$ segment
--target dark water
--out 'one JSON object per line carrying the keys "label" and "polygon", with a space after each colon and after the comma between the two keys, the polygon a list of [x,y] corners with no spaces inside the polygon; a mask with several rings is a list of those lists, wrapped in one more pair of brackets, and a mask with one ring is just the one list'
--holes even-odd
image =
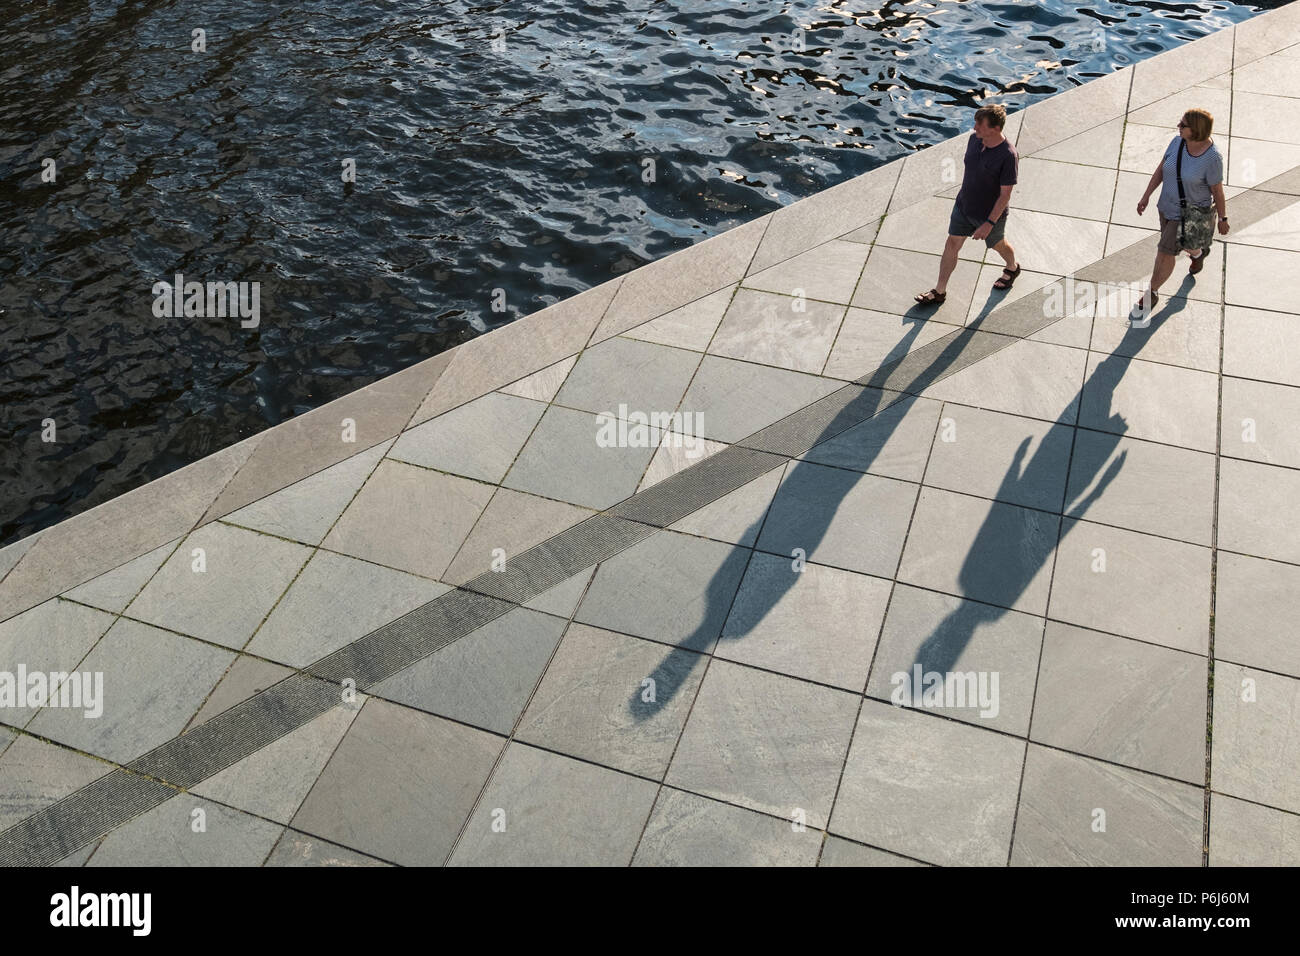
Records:
{"label": "dark water", "polygon": [[[888,2],[873,4],[715,0],[610,3],[208,0],[50,0],[1,5],[0,70],[0,544],[8,543],[481,333],[965,129],[971,110],[991,96],[1015,109],[1246,18],[1271,3]],[[238,318],[156,317],[152,287],[179,272],[189,279],[260,282],[260,323],[243,329]],[[356,160],[356,184],[341,181],[343,159]],[[56,160],[56,182],[40,181],[45,157]],[[190,49],[195,28],[206,30],[206,53]],[[656,182],[641,180],[646,158],[656,160]],[[505,290],[505,311],[492,311],[492,289]],[[46,419],[54,420],[57,442],[40,440]]]}

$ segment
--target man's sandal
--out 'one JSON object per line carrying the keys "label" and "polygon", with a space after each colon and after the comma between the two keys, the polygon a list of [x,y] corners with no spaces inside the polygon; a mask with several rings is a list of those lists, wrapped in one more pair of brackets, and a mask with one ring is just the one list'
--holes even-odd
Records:
{"label": "man's sandal", "polygon": [[1189,269],[1189,274],[1195,275],[1203,269],[1204,260],[1208,257],[1210,250],[1202,250],[1200,255],[1193,258],[1192,264]]}
{"label": "man's sandal", "polygon": [[994,283],[993,288],[997,290],[1006,290],[1011,288],[1015,280],[1022,270],[1022,266],[1018,265],[1014,272],[1004,267],[1002,276]]}
{"label": "man's sandal", "polygon": [[932,289],[924,293],[914,296],[914,300],[920,304],[930,304],[941,305],[946,299],[946,292],[940,292],[936,289]]}

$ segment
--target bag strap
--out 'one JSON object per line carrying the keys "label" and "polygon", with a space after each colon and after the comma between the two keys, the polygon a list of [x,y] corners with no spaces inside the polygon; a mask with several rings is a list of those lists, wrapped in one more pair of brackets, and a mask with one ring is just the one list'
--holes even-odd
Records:
{"label": "bag strap", "polygon": [[1180,145],[1176,162],[1176,175],[1181,216],[1180,221],[1180,244],[1185,243],[1186,239],[1185,232],[1186,214],[1186,199],[1181,174],[1182,155],[1186,145],[1186,141],[1182,139],[1180,134]]}

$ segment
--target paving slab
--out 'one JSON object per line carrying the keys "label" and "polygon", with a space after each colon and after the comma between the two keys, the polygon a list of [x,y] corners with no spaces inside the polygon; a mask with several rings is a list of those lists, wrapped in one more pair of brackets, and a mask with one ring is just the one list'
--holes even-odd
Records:
{"label": "paving slab", "polygon": [[1211,795],[1209,866],[1257,867],[1261,866],[1292,867],[1300,865],[1300,816],[1215,793]]}
{"label": "paving slab", "polygon": [[951,333],[955,327],[939,320],[928,320],[920,316],[908,317],[861,308],[848,308],[823,373],[828,376],[849,381],[862,379],[883,365],[900,359],[910,351]]}
{"label": "paving slab", "polygon": [[270,867],[383,867],[392,865],[346,848],[290,829],[286,829],[263,865]]}
{"label": "paving slab", "polygon": [[890,592],[890,583],[882,579],[806,562],[796,571],[790,558],[756,552],[751,559],[714,653],[717,657],[857,692],[864,688]]}
{"label": "paving slab", "polygon": [[[30,736],[17,734],[11,745],[0,753],[0,832],[7,829],[111,771],[113,767],[105,762]],[[0,731],[0,736],[11,735],[9,731]]]}
{"label": "paving slab", "polygon": [[859,699],[854,695],[719,660],[711,662],[665,781],[669,785],[789,820],[800,809],[808,827],[825,828],[852,729]]}
{"label": "paving slab", "polygon": [[1294,316],[1287,313],[1244,308],[1228,305],[1225,309],[1223,355],[1223,374],[1296,386],[1300,386],[1300,333]]}
{"label": "paving slab", "polygon": [[862,708],[830,825],[833,833],[932,863],[973,866],[1005,865],[1008,853],[1025,744],[1023,740],[868,699]]}
{"label": "paving slab", "polygon": [[98,756],[124,764],[176,736],[189,722],[235,658],[232,652],[128,619],[118,619],[77,668],[79,672],[102,675],[102,714],[91,717],[86,708],[45,707],[31,722],[30,731]]}
{"label": "paving slab", "polygon": [[961,325],[967,313],[980,267],[970,260],[959,260],[947,283],[945,303],[936,308],[932,306],[919,308],[912,297],[933,287],[938,277],[940,255],[896,249],[877,244],[873,247],[851,302],[852,306],[862,309]]}
{"label": "paving slab", "polygon": [[883,409],[865,420],[812,447],[801,458],[806,461],[919,483],[924,473],[942,406],[939,402],[918,398],[896,399],[896,393],[877,393],[876,400]]}
{"label": "paving slab", "polygon": [[[866,693],[870,697],[1024,737],[1028,732],[1043,631],[1043,618],[996,608],[944,594],[900,584],[893,591]],[[933,674],[938,675],[932,697],[925,696]]]}
{"label": "paving slab", "polygon": [[1221,305],[1200,300],[1171,296],[1165,299],[1166,305],[1153,314],[1151,325],[1144,329],[1134,328],[1127,323],[1112,321],[1112,317],[1128,315],[1138,300],[1135,296],[1122,302],[1106,303],[1107,320],[1095,322],[1090,347],[1095,352],[1141,358],[1145,360],[1218,373],[1220,360]]}
{"label": "paving slab", "polygon": [[129,617],[235,649],[241,649],[311,556],[310,548],[267,535],[215,522],[194,531],[181,544],[127,608]]}
{"label": "paving slab", "polygon": [[[826,362],[845,312],[843,305],[811,298],[757,291],[742,287],[736,294],[709,346],[710,354],[814,374],[820,373]],[[865,258],[863,247],[849,243],[845,244],[863,252],[858,257]],[[851,293],[850,289],[838,294],[846,302]]]}
{"label": "paving slab", "polygon": [[781,466],[752,480],[672,524],[670,529],[746,547],[753,547],[771,502],[779,485],[786,466]]}
{"label": "paving slab", "polygon": [[[1294,313],[1300,310],[1298,304],[1300,293],[1300,252],[1238,244],[1228,245],[1224,250],[1227,265],[1225,300],[1228,305],[1263,310]],[[1288,334],[1280,331],[1285,317],[1278,316],[1271,322],[1257,316],[1253,325],[1261,330],[1271,327],[1270,335]],[[1226,329],[1234,331],[1231,313],[1225,321]],[[1225,355],[1225,373],[1233,373]],[[1293,340],[1294,332],[1289,332],[1289,338]]]}
{"label": "paving slab", "polygon": [[873,867],[896,866],[925,866],[926,864],[835,836],[827,835],[818,866],[827,867]]}
{"label": "paving slab", "polygon": [[1084,427],[1209,452],[1215,452],[1218,421],[1218,377],[1210,373],[1112,355],[1103,357],[1091,352],[1088,358],[1087,380],[1084,386],[1078,424]]}
{"label": "paving slab", "polygon": [[1220,448],[1223,455],[1292,468],[1300,468],[1300,388],[1225,376],[1222,381],[1222,398]]}
{"label": "paving slab", "polygon": [[272,686],[294,672],[290,668],[241,654],[230,667],[191,721],[190,726],[196,726]]}
{"label": "paving slab", "polygon": [[279,825],[189,794],[179,794],[159,806],[123,825],[108,835],[86,865],[90,867],[150,866],[155,867],[191,866],[223,866],[238,867],[259,866],[271,851],[283,828]]}
{"label": "paving slab", "polygon": [[543,403],[495,392],[485,395],[404,432],[388,452],[388,458],[489,482],[499,482],[506,472],[546,408]]}
{"label": "paving slab", "polygon": [[1211,557],[1210,549],[1135,532],[1067,518],[1063,522],[1047,616],[1072,624],[1131,637],[1202,655],[1208,651],[1210,607]]}
{"label": "paving slab", "polygon": [[1034,707],[1032,739],[1037,742],[1200,785],[1204,784],[1206,695],[1208,664],[1206,657],[1052,622],[1047,624]]}
{"label": "paving slab", "polygon": [[298,668],[305,667],[449,590],[446,585],[343,555],[318,550],[247,646],[248,652]]}
{"label": "paving slab", "polygon": [[[87,654],[113,623],[113,617],[106,613],[56,598],[47,601],[0,624],[0,661],[12,684],[13,699],[0,698],[0,722],[21,728],[30,721],[42,704],[30,705],[34,685],[30,684],[32,675],[70,672],[84,669],[79,666]],[[26,669],[27,681],[19,682],[19,667]],[[41,700],[51,691],[46,680]]]}
{"label": "paving slab", "polygon": [[[1084,355],[1079,350],[1028,340],[995,341],[1007,337],[997,336],[986,340],[1001,348],[972,365],[961,369],[920,392],[925,397],[1050,421],[1073,423],[1077,412],[1079,388],[1084,379]],[[976,333],[976,338],[983,338],[988,333]]]}
{"label": "paving slab", "polygon": [[594,513],[589,509],[502,487],[495,493],[443,576],[444,580],[458,585],[469,581],[493,568],[495,559],[500,558],[507,566],[512,557],[582,521]]}
{"label": "paving slab", "polygon": [[625,337],[702,352],[706,350],[738,286],[733,284],[632,328],[623,333]]}
{"label": "paving slab", "polygon": [[555,403],[578,409],[618,417],[627,418],[623,405],[630,412],[650,416],[657,412],[668,416],[675,410],[701,359],[700,353],[620,336],[606,340],[585,350],[556,396]]}
{"label": "paving slab", "polygon": [[66,592],[64,596],[69,599],[114,613],[121,613],[139,593],[176,548],[181,539],[177,539]]}
{"label": "paving slab", "polygon": [[369,692],[392,701],[505,735],[510,734],[562,636],[566,620],[536,611],[517,607],[373,687]]}
{"label": "paving slab", "polygon": [[926,487],[921,490],[898,573],[898,581],[933,589],[994,605],[1042,615],[1045,611],[1060,518],[1053,514]]}
{"label": "paving slab", "polygon": [[[949,224],[954,206],[954,199],[941,196],[930,196],[912,204],[892,210],[885,216],[875,240],[877,246],[923,253],[935,256],[942,255],[947,241]],[[958,254],[959,260],[982,261],[985,247],[983,242],[969,241],[962,244]],[[963,161],[966,137],[958,137],[961,149],[952,164],[953,176]]]}
{"label": "paving slab", "polygon": [[540,402],[548,403],[552,401],[579,357],[575,354],[523,378],[518,381],[502,387],[498,390],[503,393]]}
{"label": "paving slab", "polygon": [[[862,243],[835,239],[777,264],[750,274],[741,282],[744,289],[765,291],[787,297],[798,297],[830,303],[846,304],[850,301],[858,278],[868,256],[869,246]],[[728,324],[724,318],[723,328]]]}
{"label": "paving slab", "polygon": [[374,698],[368,699],[293,820],[294,828],[401,865],[442,865],[447,856],[504,743],[503,738]]}
{"label": "paving slab", "polygon": [[1215,791],[1294,813],[1300,812],[1300,779],[1294,771],[1300,763],[1300,680],[1217,660],[1214,671],[1213,736],[1210,783]]}
{"label": "paving slab", "polygon": [[435,579],[441,577],[478,516],[490,499],[493,487],[467,479],[389,460],[382,461],[323,542],[323,547],[414,574]]}
{"label": "paving slab", "polygon": [[1300,619],[1300,568],[1293,565],[1222,551],[1218,553],[1215,583],[1215,658],[1300,678],[1300,645],[1294,640],[1291,623]]}
{"label": "paving slab", "polygon": [[1011,858],[1011,866],[1200,866],[1202,862],[1204,791],[1198,787],[1031,743],[1028,748]]}
{"label": "paving slab", "polygon": [[1220,463],[1219,506],[1219,548],[1300,565],[1300,471],[1224,457]]}
{"label": "paving slab", "polygon": [[516,735],[518,740],[640,776],[662,780],[704,673],[704,656],[689,651],[670,649],[648,641],[576,623],[570,627],[524,715]]}
{"label": "paving slab", "polygon": [[681,403],[681,412],[696,415],[697,435],[723,442],[734,443],[835,391],[844,386],[841,381],[715,356],[705,356]]}
{"label": "paving slab", "polygon": [[801,461],[788,468],[762,528],[757,548],[790,559],[796,556],[822,564],[892,579],[896,569],[919,486],[915,484]]}
{"label": "paving slab", "polygon": [[488,784],[450,860],[451,865],[488,866],[625,866],[631,861],[636,844],[654,802],[657,784],[517,743],[511,744]]}
{"label": "paving slab", "polygon": [[792,823],[671,788],[663,788],[660,793],[633,860],[635,866],[816,866],[822,836],[822,831],[805,827],[799,829]]}

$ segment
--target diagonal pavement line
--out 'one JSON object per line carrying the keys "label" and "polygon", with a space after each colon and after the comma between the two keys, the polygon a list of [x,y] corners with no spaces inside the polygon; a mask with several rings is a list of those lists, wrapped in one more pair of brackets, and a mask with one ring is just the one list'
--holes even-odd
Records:
{"label": "diagonal pavement line", "polygon": [[[970,325],[920,347],[703,460],[522,552],[501,572],[488,571],[374,631],[40,811],[0,833],[0,865],[46,865],[55,863],[119,826],[274,742],[341,702],[340,686],[350,679],[361,692],[441,649],[587,567],[604,561],[733,490],[906,398],[1065,317],[1046,317],[1039,295],[1032,293]],[[1300,166],[1231,199],[1233,218],[1247,226],[1299,200],[1294,194],[1267,191],[1270,184],[1294,187]],[[1137,253],[1148,254],[1157,237],[1150,236],[1071,274],[1076,280],[1104,282],[1107,271]]]}

